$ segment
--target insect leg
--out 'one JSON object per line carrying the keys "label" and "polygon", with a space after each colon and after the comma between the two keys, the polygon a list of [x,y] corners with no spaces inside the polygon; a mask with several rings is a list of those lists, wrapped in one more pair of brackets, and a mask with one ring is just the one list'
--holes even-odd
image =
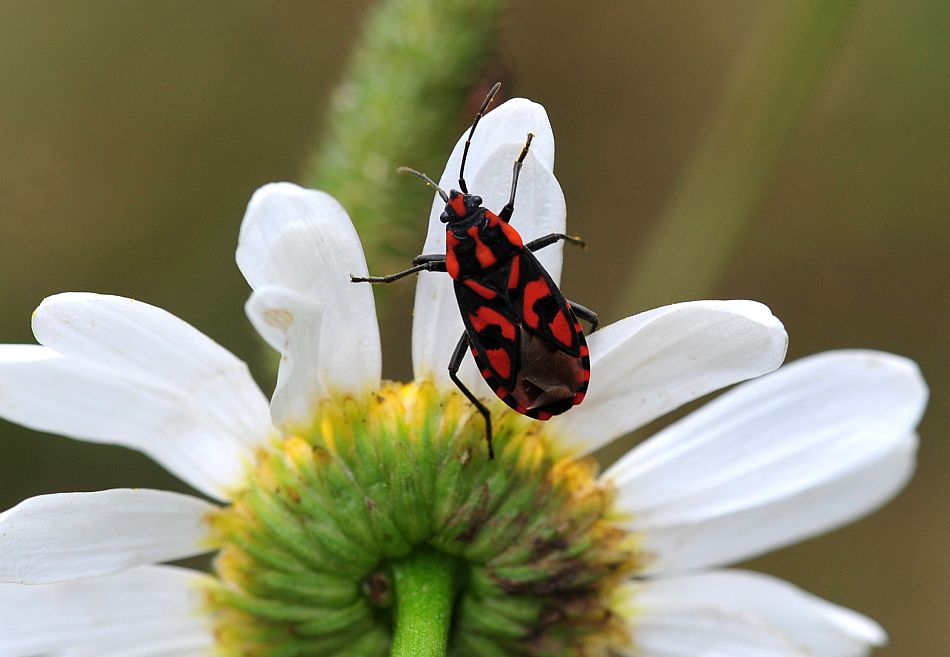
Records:
{"label": "insect leg", "polygon": [[586,243],[580,238],[560,233],[552,233],[535,239],[525,244],[525,248],[533,252],[539,250],[555,243],[561,240],[586,248]]}
{"label": "insect leg", "polygon": [[468,333],[463,333],[453,353],[448,366],[448,370],[449,376],[459,389],[477,409],[485,419],[486,437],[490,459],[494,459],[491,416],[489,411],[481,401],[473,395],[457,376],[457,374],[469,344]]}
{"label": "insect leg", "polygon": [[415,257],[412,261],[412,265],[417,265],[428,262],[440,262],[444,263],[446,258],[444,254],[422,254]]}
{"label": "insect leg", "polygon": [[446,268],[444,259],[423,262],[400,272],[385,276],[377,276],[357,277],[350,274],[351,282],[390,283],[415,273],[422,271],[436,271],[445,272]]}
{"label": "insect leg", "polygon": [[596,313],[590,309],[573,301],[568,301],[569,304],[574,314],[578,317],[587,321],[591,324],[591,333],[595,332],[599,326],[599,319]]}
{"label": "insect leg", "polygon": [[510,219],[514,209],[514,203],[518,181],[523,163],[528,153],[532,141],[534,137],[534,133],[528,133],[525,144],[519,156],[514,163],[513,168],[511,191],[508,203],[502,209],[498,215],[503,221],[508,222]]}

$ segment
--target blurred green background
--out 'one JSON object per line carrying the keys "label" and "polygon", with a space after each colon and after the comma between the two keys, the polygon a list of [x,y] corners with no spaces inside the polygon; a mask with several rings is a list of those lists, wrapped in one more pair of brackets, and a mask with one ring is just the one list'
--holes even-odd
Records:
{"label": "blurred green background", "polygon": [[[933,392],[923,425],[918,474],[904,493],[884,510],[844,529],[750,563],[879,620],[892,635],[884,656],[942,657],[950,644],[950,569],[947,564],[950,452],[945,437],[950,426],[950,343],[945,339],[950,318],[950,39],[950,3],[937,0],[859,2],[849,9],[823,53],[827,60],[786,131],[772,139],[774,157],[749,176],[749,209],[723,264],[699,284],[680,281],[684,255],[714,247],[727,231],[708,226],[665,244],[670,267],[652,265],[647,280],[624,286],[683,186],[687,167],[708,137],[736,75],[757,66],[764,25],[796,27],[796,2],[731,1],[554,3],[537,0],[515,3],[504,13],[494,59],[486,63],[484,77],[504,79],[506,95],[523,95],[545,104],[558,139],[557,172],[568,202],[570,227],[589,241],[587,252],[568,249],[563,288],[611,321],[659,303],[702,297],[755,299],[767,303],[789,328],[791,359],[826,349],[864,346],[905,354],[919,361]],[[120,294],[162,306],[195,325],[247,360],[259,360],[260,349],[241,308],[249,290],[232,262],[238,226],[250,193],[264,182],[301,177],[319,139],[329,94],[340,80],[369,2],[23,2],[4,0],[0,13],[0,342],[31,342],[30,313],[44,296],[68,289]],[[182,485],[137,453],[39,435],[0,421],[0,509],[39,493],[132,486],[180,489]],[[408,338],[413,284],[390,290],[383,332],[386,376],[410,377]],[[765,75],[751,89],[749,113],[768,99],[773,78]],[[416,237],[398,249],[415,254],[425,235],[426,201],[420,205]],[[388,261],[371,259],[370,270],[382,270]],[[710,217],[723,200],[712,196]],[[766,109],[780,116],[784,101]]]}

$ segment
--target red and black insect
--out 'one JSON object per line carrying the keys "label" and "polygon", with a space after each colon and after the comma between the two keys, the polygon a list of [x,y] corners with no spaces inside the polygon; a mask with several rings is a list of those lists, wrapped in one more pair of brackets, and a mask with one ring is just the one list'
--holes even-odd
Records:
{"label": "red and black insect", "polygon": [[562,240],[582,244],[580,239],[556,232],[525,243],[509,222],[513,213],[519,175],[534,136],[529,133],[522,151],[514,163],[509,201],[497,215],[483,206],[481,197],[469,193],[464,177],[465,164],[475,129],[501,85],[497,83],[490,91],[472,123],[464,148],[459,173],[459,190],[451,190],[448,194],[423,173],[404,167],[399,170],[417,176],[436,189],[446,204],[440,218],[446,225],[446,253],[417,255],[411,268],[388,276],[351,277],[354,282],[390,283],[421,270],[447,272],[454,280],[454,288],[465,329],[448,364],[449,377],[485,418],[489,455],[493,458],[491,415],[487,408],[456,376],[468,346],[485,380],[498,397],[517,412],[544,421],[583,401],[590,377],[589,351],[577,316],[590,322],[595,331],[599,320],[594,312],[565,298],[532,252]]}

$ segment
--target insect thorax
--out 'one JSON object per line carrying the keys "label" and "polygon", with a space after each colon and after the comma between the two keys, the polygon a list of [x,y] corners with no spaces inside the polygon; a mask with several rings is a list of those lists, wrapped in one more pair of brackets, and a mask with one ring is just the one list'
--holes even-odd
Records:
{"label": "insect thorax", "polygon": [[446,231],[446,259],[448,272],[455,278],[481,277],[500,264],[508,263],[512,258],[520,253],[523,247],[521,239],[517,232],[493,213],[482,207],[477,209],[468,217],[448,224]]}

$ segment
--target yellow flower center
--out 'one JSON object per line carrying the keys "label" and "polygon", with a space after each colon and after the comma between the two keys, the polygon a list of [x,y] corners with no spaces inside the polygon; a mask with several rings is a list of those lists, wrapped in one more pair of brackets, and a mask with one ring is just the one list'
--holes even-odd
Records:
{"label": "yellow flower center", "polygon": [[638,565],[632,539],[611,521],[613,488],[598,479],[595,461],[566,454],[540,423],[507,411],[494,413],[496,460],[488,460],[482,419],[459,394],[440,394],[432,384],[388,384],[368,395],[322,401],[313,426],[262,454],[246,488],[211,521],[216,540],[223,547],[215,564],[220,583],[207,592],[222,654],[247,656],[387,655],[391,641],[393,616],[392,563],[422,549],[435,550],[455,560],[461,575],[449,636],[449,655],[589,655],[624,645],[627,639],[623,622],[613,609],[618,585]]}

